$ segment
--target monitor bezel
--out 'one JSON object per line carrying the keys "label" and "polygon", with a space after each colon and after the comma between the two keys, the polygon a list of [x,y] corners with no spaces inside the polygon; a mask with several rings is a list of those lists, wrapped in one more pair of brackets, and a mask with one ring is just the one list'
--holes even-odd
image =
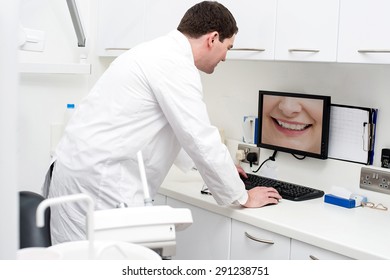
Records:
{"label": "monitor bezel", "polygon": [[[275,91],[259,90],[258,109],[258,122],[257,137],[258,141],[257,146],[261,148],[264,148],[276,151],[279,151],[296,155],[304,156],[321,159],[328,159],[329,132],[330,113],[331,103],[331,97],[324,95],[308,94],[304,93],[288,92]],[[297,150],[292,148],[262,143],[262,125],[263,103],[263,99],[264,95],[283,96],[302,98],[315,99],[319,99],[323,101],[323,114],[322,127],[321,144],[321,148],[320,153],[314,153],[302,150]]]}

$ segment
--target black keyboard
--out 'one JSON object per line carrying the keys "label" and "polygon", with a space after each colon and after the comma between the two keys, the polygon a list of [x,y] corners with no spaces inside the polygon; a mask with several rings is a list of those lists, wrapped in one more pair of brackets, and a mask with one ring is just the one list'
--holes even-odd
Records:
{"label": "black keyboard", "polygon": [[301,201],[318,198],[322,197],[325,193],[323,191],[305,186],[290,183],[273,179],[252,174],[247,174],[249,178],[242,178],[245,184],[247,190],[257,186],[261,186],[272,187],[276,189],[282,197],[284,199],[295,201]]}

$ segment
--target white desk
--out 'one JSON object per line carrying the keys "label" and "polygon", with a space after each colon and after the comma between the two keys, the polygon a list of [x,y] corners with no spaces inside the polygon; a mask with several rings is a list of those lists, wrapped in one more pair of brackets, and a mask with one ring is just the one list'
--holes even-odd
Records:
{"label": "white desk", "polygon": [[[239,207],[224,207],[218,206],[212,197],[200,193],[203,182],[199,174],[195,170],[185,174],[173,167],[160,189],[159,193],[166,196],[185,202],[215,213],[267,230],[319,247],[356,259],[390,259],[390,211],[383,211],[360,207],[349,209],[324,203],[323,198],[300,202],[284,200],[277,205],[254,209],[246,209]],[[386,207],[390,205],[390,196],[384,196],[382,202]]]}

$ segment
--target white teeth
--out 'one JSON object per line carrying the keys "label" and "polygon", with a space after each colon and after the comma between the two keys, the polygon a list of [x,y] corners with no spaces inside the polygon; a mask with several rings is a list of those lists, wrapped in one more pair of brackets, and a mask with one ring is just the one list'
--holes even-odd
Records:
{"label": "white teeth", "polygon": [[297,131],[301,131],[305,129],[311,125],[307,124],[293,124],[287,123],[277,120],[276,120],[279,125],[284,128],[291,130]]}

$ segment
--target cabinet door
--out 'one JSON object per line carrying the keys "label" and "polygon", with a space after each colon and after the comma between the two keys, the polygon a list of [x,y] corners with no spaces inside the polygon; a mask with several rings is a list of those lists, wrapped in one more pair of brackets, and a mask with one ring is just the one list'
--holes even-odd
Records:
{"label": "cabinet door", "polygon": [[390,1],[386,0],[342,0],[340,4],[340,20],[339,35],[338,62],[380,63],[390,63],[390,38],[389,34],[390,28],[390,18],[389,14],[390,6]]}
{"label": "cabinet door", "polygon": [[146,4],[148,2],[135,0],[99,0],[98,15],[97,54],[100,56],[116,56],[144,41],[144,27]]}
{"label": "cabinet door", "polygon": [[165,1],[157,0],[146,0],[147,8],[145,22],[145,40],[147,41],[166,34],[172,30],[176,29],[181,19],[184,15],[187,10],[196,3],[201,1],[197,0],[163,0]]}
{"label": "cabinet door", "polygon": [[291,242],[291,259],[294,260],[348,260],[352,258],[330,251],[321,248],[293,239]]}
{"label": "cabinet door", "polygon": [[193,219],[193,224],[183,231],[177,232],[176,243],[176,254],[172,259],[179,260],[193,259],[202,260],[215,260],[228,259],[229,255],[230,234],[231,224],[231,219],[208,211],[203,209],[174,199],[167,197],[167,205],[177,208],[186,208],[191,210]]}
{"label": "cabinet door", "polygon": [[200,0],[164,0],[166,1],[152,0],[139,1],[133,0],[100,0],[99,4],[98,19],[98,36],[97,51],[99,56],[116,56],[133,47],[142,42],[147,41],[166,34],[177,27],[185,12]]}
{"label": "cabinet door", "polygon": [[336,61],[339,5],[339,0],[319,0],[315,1],[309,0],[278,0],[275,49],[275,60],[305,61]]}
{"label": "cabinet door", "polygon": [[234,260],[243,260],[247,259],[258,260],[288,260],[290,253],[290,238],[284,236],[234,220],[232,222],[231,257]]}
{"label": "cabinet door", "polygon": [[248,59],[252,60],[256,59],[267,60],[274,60],[274,54],[275,29],[276,19],[276,0],[221,0],[219,2],[226,6],[231,12],[235,18],[239,29],[239,31],[235,39],[234,45],[232,50],[228,52],[227,59]]}

